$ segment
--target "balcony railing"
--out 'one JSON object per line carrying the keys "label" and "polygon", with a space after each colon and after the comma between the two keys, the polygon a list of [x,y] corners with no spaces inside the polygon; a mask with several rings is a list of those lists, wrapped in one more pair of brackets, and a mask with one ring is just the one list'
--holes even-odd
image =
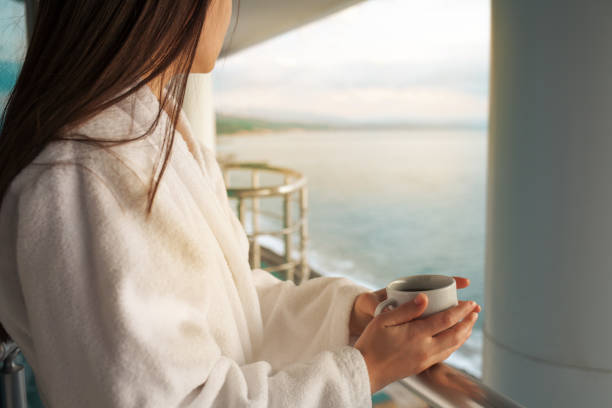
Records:
{"label": "balcony railing", "polygon": [[25,377],[25,367],[15,362],[20,352],[19,348],[12,340],[0,342],[0,408],[27,408],[26,384]]}
{"label": "balcony railing", "polygon": [[[306,250],[308,240],[307,219],[308,212],[306,178],[299,173],[290,169],[270,166],[265,163],[225,163],[221,161],[229,198],[236,201],[236,212],[246,231],[251,245],[250,252],[251,267],[264,269],[271,272],[285,272],[284,278],[295,281],[294,271],[298,269],[301,282],[312,276],[322,276],[318,271],[311,271],[308,266]],[[520,405],[488,387],[478,379],[446,364],[438,364],[417,375],[398,381],[385,388],[383,392],[391,397],[389,404],[381,403],[381,407],[385,406],[401,408],[405,407],[460,408],[520,408]],[[280,237],[284,243],[281,251],[275,251],[260,244],[259,237],[265,236]],[[275,197],[282,201],[282,209],[277,212],[261,208],[261,199]],[[262,217],[275,220],[282,220],[282,227],[267,230],[261,229]],[[298,195],[299,211],[298,218],[294,219],[291,205],[294,195]],[[276,176],[277,183],[263,185],[261,175]],[[299,236],[299,251],[296,259],[292,237],[295,233]],[[242,178],[234,175],[241,172]]]}
{"label": "balcony railing", "polygon": [[[298,172],[290,169],[270,166],[264,163],[222,163],[229,199],[236,202],[237,215],[246,230],[250,245],[249,257],[252,268],[260,268],[272,273],[281,274],[284,279],[300,282],[310,279],[310,271],[306,257],[308,238],[308,229],[307,218],[308,208],[307,179]],[[262,237],[277,238],[282,247],[283,262],[276,264],[262,262],[262,251],[260,242]],[[279,209],[273,205],[263,208],[262,200],[274,200],[281,204]],[[262,228],[264,219],[270,227]],[[276,220],[278,226],[272,226]],[[236,187],[234,181],[241,185]]]}

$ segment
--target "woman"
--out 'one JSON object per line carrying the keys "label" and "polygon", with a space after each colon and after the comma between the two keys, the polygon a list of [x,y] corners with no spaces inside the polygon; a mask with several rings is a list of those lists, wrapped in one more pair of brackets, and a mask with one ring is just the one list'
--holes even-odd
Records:
{"label": "woman", "polygon": [[[250,406],[319,407],[370,407],[370,395],[392,381],[417,373],[447,357],[468,338],[480,308],[471,301],[426,319],[415,320],[427,306],[426,296],[372,319],[374,308],[385,296],[384,290],[373,293],[342,278],[319,278],[297,286],[248,267],[248,238],[229,206],[220,170],[211,151],[198,144],[181,109],[187,72],[210,72],[218,56],[231,15],[231,1],[118,0],[41,1],[33,36],[21,73],[6,108],[0,143],[0,264],[0,320],[32,366],[46,407],[235,407]],[[468,285],[466,280],[457,278],[459,288]]]}

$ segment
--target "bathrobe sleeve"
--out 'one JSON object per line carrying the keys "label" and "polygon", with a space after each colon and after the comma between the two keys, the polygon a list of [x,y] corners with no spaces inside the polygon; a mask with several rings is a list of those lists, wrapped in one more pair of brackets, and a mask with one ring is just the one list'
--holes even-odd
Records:
{"label": "bathrobe sleeve", "polygon": [[[349,336],[349,321],[354,302],[358,295],[370,291],[367,287],[356,284],[347,278],[339,277],[322,277],[311,279],[298,285],[288,281],[281,281],[269,273],[260,269],[253,269],[253,277],[261,308],[264,326],[264,344],[259,357],[271,362],[275,366],[281,366],[290,362],[310,358],[318,352],[353,343],[356,339]],[[248,247],[245,230],[237,217],[230,207],[223,175],[214,153],[200,144],[201,151],[205,159],[205,167],[207,172],[214,181],[216,195],[225,208],[226,213],[237,234],[237,239],[245,243],[243,256],[248,260]],[[285,347],[289,343],[293,347]]]}
{"label": "bathrobe sleeve", "polygon": [[[44,401],[49,407],[294,407],[370,407],[371,403],[367,368],[359,351],[346,345],[317,353],[307,360],[288,364],[278,371],[265,359],[242,365],[224,354],[223,348],[207,324],[208,315],[206,270],[194,270],[197,254],[190,251],[181,240],[177,225],[183,221],[178,210],[155,215],[148,222],[133,208],[143,197],[132,198],[130,190],[120,191],[100,176],[78,165],[51,167],[36,178],[15,197],[18,216],[16,223],[16,263],[29,321],[33,354],[26,357],[33,366]],[[263,292],[274,293],[289,303],[284,286],[259,282]],[[265,304],[268,324],[285,320],[274,310],[282,304]],[[342,292],[342,283],[320,298],[327,308],[334,291]],[[345,341],[333,340],[330,344],[340,344]]]}
{"label": "bathrobe sleeve", "polygon": [[[346,278],[322,277],[309,280],[297,286],[292,282],[283,282],[261,269],[255,269],[253,272],[262,312],[264,327],[264,344],[260,356],[278,366],[310,358],[322,350],[334,349],[355,342],[349,336],[349,320],[355,298],[358,294],[369,291],[369,289],[355,284]],[[285,347],[289,343],[293,347]]]}

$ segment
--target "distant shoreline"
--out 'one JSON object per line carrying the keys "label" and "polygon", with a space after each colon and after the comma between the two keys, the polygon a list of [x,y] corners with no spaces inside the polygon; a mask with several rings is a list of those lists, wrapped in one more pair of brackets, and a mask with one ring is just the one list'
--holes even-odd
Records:
{"label": "distant shoreline", "polygon": [[283,121],[277,121],[255,118],[234,116],[222,114],[216,114],[216,122],[217,134],[222,135],[235,135],[256,134],[276,132],[282,132],[294,130],[321,130],[330,128],[326,125]]}
{"label": "distant shoreline", "polygon": [[295,127],[296,128],[273,129],[269,129],[261,128],[250,130],[241,130],[230,133],[223,133],[217,132],[218,135],[223,137],[228,136],[228,137],[237,136],[247,136],[268,135],[272,133],[276,133],[295,132],[303,131],[318,130],[316,129],[310,129]]}
{"label": "distant shoreline", "polygon": [[216,123],[217,127],[217,134],[220,136],[241,136],[288,132],[322,130],[338,131],[345,130],[440,130],[451,129],[455,130],[459,129],[466,130],[486,130],[486,123],[478,122],[471,123],[467,122],[423,123],[348,123],[344,124],[314,123],[286,122],[244,117],[233,116],[222,114],[218,114]]}

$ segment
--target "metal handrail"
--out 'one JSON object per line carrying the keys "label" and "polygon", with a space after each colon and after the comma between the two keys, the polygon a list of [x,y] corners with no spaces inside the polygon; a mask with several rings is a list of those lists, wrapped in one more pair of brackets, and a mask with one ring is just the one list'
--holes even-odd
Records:
{"label": "metal handrail", "polygon": [[[278,264],[262,268],[267,272],[286,272],[286,278],[295,282],[295,270],[299,271],[299,284],[309,279],[310,270],[306,257],[306,248],[308,241],[308,225],[307,218],[308,210],[307,179],[300,173],[294,170],[281,167],[271,166],[266,163],[247,162],[243,163],[222,163],[221,167],[223,171],[228,197],[237,200],[237,215],[246,232],[247,199],[252,201],[251,233],[247,233],[251,247],[249,253],[251,267],[258,268],[262,267],[262,249],[258,241],[260,236],[278,236],[284,239],[284,261]],[[251,187],[234,187],[230,185],[230,174],[232,170],[247,171],[251,172]],[[260,198],[280,197],[283,201],[282,214],[275,214],[269,211],[265,211],[260,208]],[[282,228],[275,230],[261,230],[259,224],[260,216],[264,214],[271,218],[282,220]],[[284,182],[277,185],[265,186],[260,185],[260,173],[270,173],[282,176]],[[292,238],[294,233],[299,233],[299,255],[298,260],[294,260],[293,242]],[[299,205],[299,215],[296,220],[292,213],[292,204],[297,201]],[[294,194],[299,196],[297,200],[292,199]]]}
{"label": "metal handrail", "polygon": [[291,226],[287,228],[283,228],[279,230],[268,230],[253,232],[250,234],[252,237],[261,236],[272,236],[279,235],[281,236],[293,233],[299,230],[306,221],[307,220],[303,217],[294,222]]}
{"label": "metal handrail", "polygon": [[0,408],[27,408],[27,398],[25,378],[25,369],[23,365],[17,364],[16,359],[20,352],[19,348],[15,342],[9,341],[0,342]]}
{"label": "metal handrail", "polygon": [[[224,172],[231,170],[255,170],[263,172],[277,173],[283,175],[287,178],[294,178],[295,180],[291,182],[287,182],[281,185],[244,188],[228,188],[228,196],[234,198],[242,198],[263,197],[278,196],[293,193],[304,187],[307,183],[307,179],[300,173],[294,170],[286,168],[271,166],[264,163],[227,163],[222,165]],[[227,185],[228,180],[225,180]]]}
{"label": "metal handrail", "polygon": [[0,368],[2,368],[5,360],[6,359],[13,354],[15,350],[18,350],[18,347],[15,342],[9,339],[8,341],[0,342]]}
{"label": "metal handrail", "polygon": [[[273,213],[275,212],[265,210],[260,208],[258,212],[261,215],[265,215],[267,218],[272,219],[279,220],[283,220],[283,215],[281,214]],[[293,199],[289,200],[294,203],[299,203],[299,200]],[[233,197],[231,198],[235,198],[237,197]]]}
{"label": "metal handrail", "polygon": [[398,381],[398,383],[416,395],[433,408],[523,408],[523,406],[487,386],[480,380],[447,364],[435,364],[420,374]]}

